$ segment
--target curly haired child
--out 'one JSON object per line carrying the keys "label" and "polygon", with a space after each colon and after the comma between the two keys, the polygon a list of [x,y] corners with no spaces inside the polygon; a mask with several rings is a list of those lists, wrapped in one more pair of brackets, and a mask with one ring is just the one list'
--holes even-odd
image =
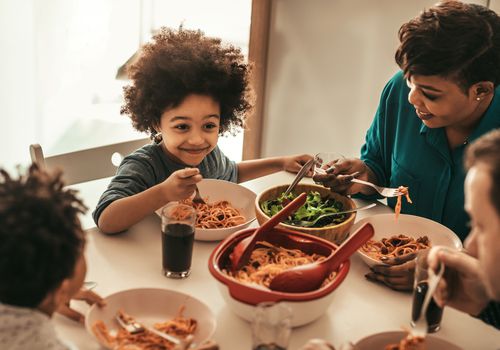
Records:
{"label": "curly haired child", "polygon": [[102,303],[102,299],[93,292],[81,289],[86,270],[86,265],[83,253],[85,241],[78,217],[86,208],[72,190],[64,189],[60,174],[50,175],[33,164],[26,175],[13,178],[4,170],[0,170],[0,349],[50,349],[55,350],[68,348],[57,338],[55,331],[50,323],[50,318],[55,310],[82,323],[84,317],[76,311],[69,308],[69,302],[72,298],[84,300],[90,303]]}
{"label": "curly haired child", "polygon": [[186,199],[193,194],[196,184],[204,178],[221,179],[234,182],[242,182],[282,170],[297,172],[312,156],[304,155],[258,159],[236,163],[227,158],[217,146],[219,136],[227,132],[234,132],[244,126],[245,113],[250,110],[249,66],[238,48],[223,45],[220,39],[205,36],[201,31],[181,29],[177,30],[163,28],[153,38],[152,42],[144,45],[140,58],[128,71],[133,84],[124,88],[125,103],[120,113],[130,116],[135,129],[149,133],[156,142],[145,146],[124,158],[108,188],[103,194],[93,214],[96,223],[103,233],[113,233],[125,230],[170,201]]}

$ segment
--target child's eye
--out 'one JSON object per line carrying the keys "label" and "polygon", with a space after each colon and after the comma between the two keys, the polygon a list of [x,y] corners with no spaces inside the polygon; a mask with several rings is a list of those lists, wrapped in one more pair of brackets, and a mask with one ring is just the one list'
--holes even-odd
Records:
{"label": "child's eye", "polygon": [[207,123],[209,124],[205,124],[204,127],[205,129],[210,130],[217,128],[219,128],[219,126],[217,124],[213,123]]}
{"label": "child's eye", "polygon": [[179,125],[175,125],[174,128],[176,129],[183,130],[187,130],[189,129],[189,125],[185,124],[177,124]]}

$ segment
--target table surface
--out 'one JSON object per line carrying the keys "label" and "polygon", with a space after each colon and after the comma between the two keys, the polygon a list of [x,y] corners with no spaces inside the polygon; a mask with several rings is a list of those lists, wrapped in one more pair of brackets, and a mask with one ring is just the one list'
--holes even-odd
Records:
{"label": "table surface", "polygon": [[[251,331],[248,322],[240,318],[228,308],[218,290],[216,281],[208,272],[208,257],[219,242],[195,242],[193,254],[192,273],[186,280],[165,279],[161,271],[161,251],[160,220],[156,215],[151,215],[122,234],[111,236],[104,235],[92,224],[91,211],[81,219],[87,234],[86,256],[88,267],[87,280],[97,282],[96,292],[103,296],[125,289],[149,287],[171,289],[191,295],[207,304],[216,315],[217,327],[214,337],[222,350],[251,349]],[[336,291],[331,305],[323,316],[310,324],[293,329],[289,346],[291,350],[299,349],[310,338],[324,338],[337,347],[349,341],[355,342],[364,337],[374,333],[399,330],[409,326],[411,307],[411,294],[393,291],[386,287],[367,281],[363,276],[369,269],[356,254],[351,259],[351,266],[348,276]],[[500,332],[481,321],[452,309],[446,307],[442,322],[442,328],[435,336],[445,339],[465,349],[497,349],[500,345]],[[59,336],[82,350],[100,349],[99,345],[82,325],[56,314],[53,319]],[[271,186],[292,182],[293,174],[280,172],[241,184],[257,193]],[[109,181],[105,179],[75,186],[90,209],[94,209],[98,199]],[[370,215],[391,212],[389,208],[379,202],[376,207],[358,213],[357,220]],[[78,300],[71,305],[85,313],[88,307]],[[361,200],[355,200],[358,205],[367,204]]]}

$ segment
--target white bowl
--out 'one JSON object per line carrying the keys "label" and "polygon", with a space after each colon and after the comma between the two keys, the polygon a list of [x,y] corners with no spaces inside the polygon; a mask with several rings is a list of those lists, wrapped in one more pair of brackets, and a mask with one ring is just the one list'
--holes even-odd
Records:
{"label": "white bowl", "polygon": [[[371,335],[364,338],[358,341],[355,345],[355,350],[381,350],[385,349],[387,345],[399,343],[405,336],[406,338],[407,333],[402,331],[392,331],[390,332],[384,332]],[[436,337],[431,335],[427,335],[425,339],[425,350],[462,350],[461,348],[445,340]]]}
{"label": "white bowl", "polygon": [[203,179],[198,185],[201,196],[205,199],[206,197],[208,203],[224,200],[228,201],[233,207],[239,210],[246,220],[244,223],[233,227],[214,229],[206,229],[196,228],[195,233],[195,239],[202,241],[216,241],[224,239],[234,232],[247,228],[256,217],[255,214],[254,204],[256,196],[254,192],[238,184],[222,180],[210,179]]}
{"label": "white bowl", "polygon": [[[293,316],[291,322],[291,327],[299,327],[311,323],[325,314],[334,299],[334,292],[320,298],[303,302],[304,301],[281,301],[281,303],[286,304],[292,311]],[[251,322],[255,314],[255,306],[237,300],[231,296],[228,287],[221,283],[218,283],[218,288],[223,298],[231,310],[237,315],[246,321]]]}
{"label": "white bowl", "polygon": [[[195,228],[195,239],[201,241],[219,241],[227,237],[234,232],[247,228],[256,218],[254,205],[256,194],[252,191],[238,184],[222,180],[212,179],[203,179],[198,185],[199,190],[201,195],[209,204],[217,201],[226,200],[235,208],[239,210],[246,220],[243,224],[226,228],[209,229]],[[161,216],[161,208],[156,211],[157,216]]]}
{"label": "white bowl", "polygon": [[[319,318],[325,313],[334,299],[334,291],[343,281],[347,275],[350,264],[349,260],[345,261],[339,268],[336,275],[331,282],[316,290],[300,293],[294,293],[275,291],[262,287],[256,286],[238,281],[227,275],[224,270],[228,268],[229,255],[233,250],[235,245],[243,239],[250,236],[256,229],[249,228],[232,235],[218,245],[213,251],[209,259],[209,271],[218,282],[219,291],[231,310],[246,321],[251,321],[255,312],[255,305],[264,302],[283,302],[291,308],[293,316],[291,322],[292,327],[302,326]],[[316,236],[312,236],[301,232],[289,230],[275,226],[268,234],[265,241],[291,249],[300,249],[305,244],[313,244],[314,248],[310,247],[315,252],[322,255],[328,255],[338,247],[331,242]]]}
{"label": "white bowl", "polygon": [[[428,237],[432,246],[440,245],[458,249],[462,248],[462,243],[455,233],[445,226],[432,220],[414,215],[400,214],[396,221],[395,214],[381,214],[367,217],[359,221],[351,228],[352,233],[365,223],[371,223],[375,230],[374,236],[372,239],[377,241],[383,238],[388,238],[394,235],[404,234],[411,237],[416,238],[426,235]],[[360,249],[356,252],[367,265],[371,266],[384,263],[371,257]]]}
{"label": "white bowl", "polygon": [[185,306],[183,316],[193,318],[198,322],[197,329],[194,334],[194,343],[200,343],[211,338],[215,332],[216,326],[216,320],[214,315],[208,306],[197,299],[186,294],[166,289],[152,288],[141,288],[121,291],[110,295],[104,298],[106,305],[102,308],[94,304],[87,313],[85,320],[85,325],[87,330],[102,346],[106,347],[106,345],[98,340],[95,336],[92,330],[92,326],[96,321],[101,320],[105,323],[109,331],[115,331],[119,329],[114,317],[120,309],[130,315],[140,322],[147,326],[151,326],[155,323],[162,322],[172,319],[178,315],[180,306]]}

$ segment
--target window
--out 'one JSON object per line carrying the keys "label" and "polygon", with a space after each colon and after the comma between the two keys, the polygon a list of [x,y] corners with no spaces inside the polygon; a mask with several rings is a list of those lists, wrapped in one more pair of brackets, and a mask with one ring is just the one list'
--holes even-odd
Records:
{"label": "window", "polygon": [[[0,68],[1,76],[6,78],[0,89],[0,105],[4,106],[0,131],[1,166],[11,167],[15,164],[29,164],[28,145],[36,142],[41,143],[47,154],[65,152],[145,136],[134,131],[128,118],[119,114],[122,103],[122,87],[128,82],[115,79],[117,70],[150,36],[152,31],[162,26],[178,27],[182,24],[187,29],[202,29],[207,35],[220,37],[226,42],[242,48],[243,53],[247,54],[250,23],[251,0],[243,1],[221,0],[214,1],[196,0],[173,1],[157,0],[54,0],[49,2],[32,0],[20,2],[3,2],[0,6],[0,48],[9,54]],[[220,146],[230,158],[237,161],[241,160],[243,132],[235,136],[221,137]]]}

